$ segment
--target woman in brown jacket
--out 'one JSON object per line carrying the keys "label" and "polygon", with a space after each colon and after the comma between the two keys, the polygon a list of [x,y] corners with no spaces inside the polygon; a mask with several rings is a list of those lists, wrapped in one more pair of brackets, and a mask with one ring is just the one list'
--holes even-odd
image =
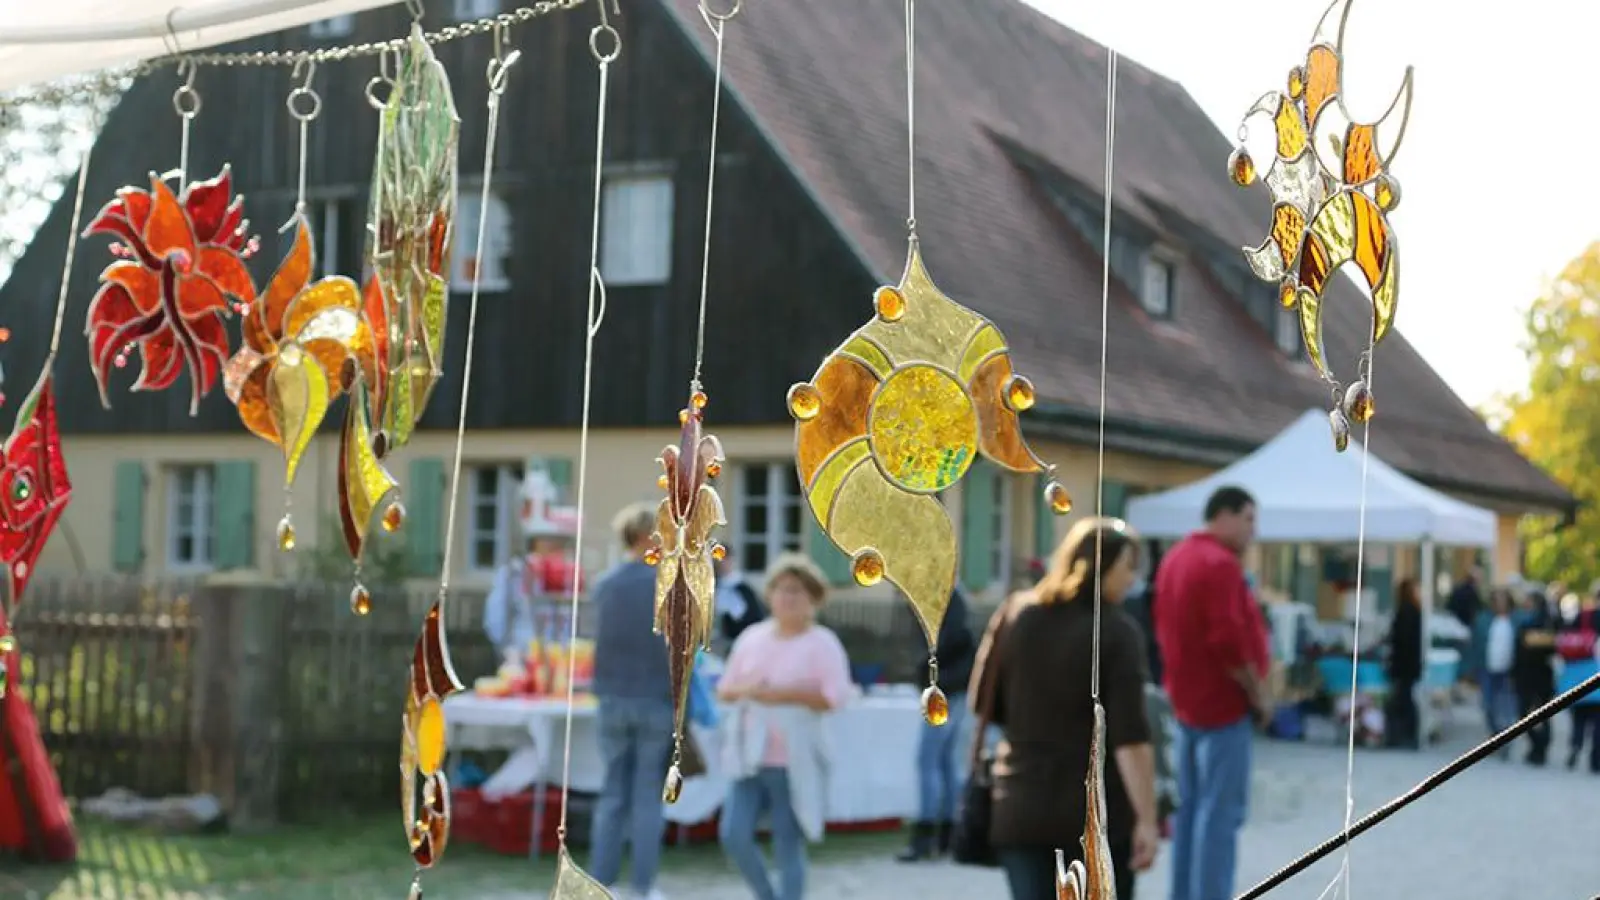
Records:
{"label": "woman in brown jacket", "polygon": [[[1013,900],[1054,900],[1054,850],[1063,850],[1068,860],[1082,857],[1081,839],[1085,820],[1085,787],[1092,731],[1091,666],[1095,629],[1095,576],[1100,576],[1101,702],[1105,709],[1108,758],[1116,763],[1105,770],[1108,833],[1119,900],[1132,900],[1135,874],[1152,866],[1159,844],[1151,737],[1144,707],[1144,641],[1138,626],[1118,605],[1136,578],[1138,540],[1119,519],[1086,519],[1076,523],[1053,554],[1046,574],[1033,590],[1013,595],[993,616],[980,649],[970,692],[978,716],[999,727],[1004,735],[995,759],[990,838],[1007,876]],[[987,696],[993,697],[992,709],[981,709]]]}

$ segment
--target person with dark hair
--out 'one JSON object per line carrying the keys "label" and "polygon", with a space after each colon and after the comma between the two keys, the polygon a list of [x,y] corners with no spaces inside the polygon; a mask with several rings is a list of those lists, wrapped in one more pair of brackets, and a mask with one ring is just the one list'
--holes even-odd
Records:
{"label": "person with dark hair", "polygon": [[969,693],[979,720],[998,726],[1003,735],[993,763],[992,806],[989,837],[1005,873],[1013,900],[1055,900],[1055,852],[1081,860],[1094,711],[1091,689],[1096,627],[1096,602],[1099,598],[1100,696],[1105,715],[1104,814],[1117,897],[1132,900],[1136,873],[1153,865],[1160,843],[1155,782],[1155,762],[1144,698],[1144,653],[1138,627],[1119,607],[1137,576],[1138,541],[1121,520],[1086,518],[1076,523],[1051,557],[1046,574],[1031,591],[1015,594],[993,615],[979,650]]}
{"label": "person with dark hair", "polygon": [[[1525,716],[1555,696],[1555,672],[1552,664],[1555,653],[1555,619],[1545,594],[1533,590],[1523,597],[1518,611],[1514,617],[1516,637],[1512,668],[1512,681],[1518,704],[1518,716]],[[1547,720],[1535,726],[1528,733],[1530,748],[1525,760],[1535,767],[1546,765],[1551,739],[1551,724]]]}
{"label": "person with dark hair", "polygon": [[768,612],[757,590],[749,584],[730,551],[716,563],[715,611],[720,637],[730,646],[745,629],[765,619]]}
{"label": "person with dark hair", "polygon": [[1416,749],[1420,746],[1420,722],[1414,690],[1423,673],[1423,621],[1419,590],[1415,578],[1406,578],[1399,583],[1397,594],[1398,600],[1388,635],[1387,671],[1389,691],[1385,720],[1385,742],[1390,747]]}
{"label": "person with dark hair", "polygon": [[922,722],[916,760],[919,783],[919,818],[913,825],[909,846],[896,857],[900,862],[913,862],[944,855],[949,851],[957,801],[963,786],[955,751],[965,731],[966,692],[976,651],[976,644],[969,619],[969,603],[958,585],[953,591],[937,638],[938,686],[949,700],[950,717],[941,727]]}
{"label": "person with dark hair", "polygon": [[1238,831],[1246,819],[1254,720],[1266,724],[1273,714],[1267,683],[1270,654],[1266,627],[1247,583],[1241,559],[1254,537],[1256,506],[1250,494],[1238,486],[1219,488],[1204,505],[1205,527],[1180,541],[1164,557],[1156,579],[1155,612],[1157,635],[1165,667],[1164,682],[1179,726],[1176,750],[1180,802],[1174,818],[1170,900],[1218,900],[1233,896]]}

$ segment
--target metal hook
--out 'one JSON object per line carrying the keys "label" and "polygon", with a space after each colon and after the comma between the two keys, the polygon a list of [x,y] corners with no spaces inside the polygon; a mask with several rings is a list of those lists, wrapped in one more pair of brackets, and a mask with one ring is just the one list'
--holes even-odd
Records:
{"label": "metal hook", "polygon": [[[386,47],[378,52],[378,74],[370,78],[363,90],[370,106],[379,111],[385,110],[392,96],[395,84],[394,71],[398,69],[398,49]],[[380,98],[378,94],[379,88],[389,88],[388,94]]]}
{"label": "metal hook", "polygon": [[172,99],[173,106],[177,114],[184,119],[192,119],[199,114],[202,104],[199,93],[194,87],[197,75],[198,67],[191,59],[181,58],[177,67],[177,73],[184,81],[174,92]]}
{"label": "metal hook", "polygon": [[405,5],[414,22],[421,22],[425,12],[422,0],[405,0]]}
{"label": "metal hook", "polygon": [[[610,23],[606,8],[606,0],[597,0],[600,18],[600,24],[590,31],[589,43],[592,55],[600,65],[608,64],[616,59],[620,54],[621,44],[620,36]],[[611,42],[609,52],[602,51],[602,38],[609,38]],[[617,0],[612,0],[613,13],[620,18],[621,14]]]}
{"label": "metal hook", "polygon": [[507,54],[506,47],[509,43],[509,26],[501,20],[493,28],[493,56],[487,64],[487,78],[491,94],[496,98],[505,91],[508,70],[520,59],[520,50],[512,49]]}
{"label": "metal hook", "polygon": [[303,123],[316,119],[321,111],[321,99],[311,85],[316,71],[316,61],[309,57],[302,57],[295,62],[291,77],[300,80],[298,85],[290,92],[285,102],[286,107],[293,118]]}
{"label": "metal hook", "polygon": [[719,12],[712,9],[711,0],[699,0],[698,4],[699,12],[706,21],[708,26],[714,30],[718,30],[718,23],[724,23],[736,17],[742,9],[743,0],[731,0],[730,8],[725,12]]}

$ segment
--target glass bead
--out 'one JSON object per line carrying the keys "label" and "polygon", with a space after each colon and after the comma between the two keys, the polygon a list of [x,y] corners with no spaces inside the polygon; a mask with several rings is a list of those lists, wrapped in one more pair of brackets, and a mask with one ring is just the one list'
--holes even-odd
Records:
{"label": "glass bead", "polygon": [[1253,160],[1246,149],[1242,146],[1234,149],[1229,158],[1228,164],[1230,176],[1237,186],[1248,186],[1254,182],[1256,177],[1256,170]]}
{"label": "glass bead", "polygon": [[397,532],[403,525],[405,518],[405,507],[397,501],[390,504],[385,510],[381,520],[381,526],[385,532],[392,533]]}
{"label": "glass bead", "polygon": [[350,592],[349,601],[352,612],[361,616],[367,615],[371,609],[371,596],[367,589],[361,584],[357,583]]}
{"label": "glass bead", "polygon": [[16,651],[17,647],[17,642],[13,635],[8,634],[6,635],[0,635],[0,655],[8,655]]}
{"label": "glass bead", "polygon": [[1348,419],[1342,410],[1334,409],[1329,412],[1329,420],[1336,451],[1343,452],[1348,448],[1350,436],[1350,427]]}
{"label": "glass bead", "polygon": [[690,411],[686,408],[680,410],[678,417],[680,425],[688,422]]}
{"label": "glass bead", "polygon": [[852,574],[856,583],[864,587],[869,587],[880,583],[886,575],[885,559],[874,549],[868,548],[862,550],[855,555],[852,561]]}
{"label": "glass bead", "polygon": [[897,288],[884,286],[878,289],[874,296],[874,303],[877,315],[886,322],[897,322],[904,316],[907,307],[904,295]]}
{"label": "glass bead", "polygon": [[921,695],[921,709],[924,720],[930,725],[937,727],[945,725],[949,719],[949,702],[943,691],[935,685],[929,685]]}
{"label": "glass bead", "polygon": [[665,473],[659,475],[656,481],[657,489],[666,490],[669,486],[669,479],[667,474]]}
{"label": "glass bead", "polygon": [[1305,91],[1305,73],[1303,68],[1297,66],[1291,69],[1287,81],[1287,88],[1289,96],[1294,99],[1298,99],[1302,97]]}
{"label": "glass bead", "polygon": [[1023,376],[1017,375],[1011,378],[1007,386],[1005,398],[1008,406],[1014,411],[1021,412],[1032,408],[1036,399],[1035,389],[1030,380]]}
{"label": "glass bead", "polygon": [[669,769],[664,782],[662,793],[663,803],[674,804],[680,797],[684,780],[679,767],[675,762]]}
{"label": "glass bead", "polygon": [[1280,283],[1279,290],[1279,301],[1281,306],[1285,309],[1291,309],[1295,307],[1298,299],[1298,286],[1294,280],[1286,279]]}
{"label": "glass bead", "polygon": [[1387,212],[1393,210],[1398,204],[1400,200],[1400,190],[1398,182],[1391,176],[1386,174],[1379,177],[1374,186],[1374,201],[1380,209]]}
{"label": "glass bead", "polygon": [[648,565],[653,566],[657,565],[661,561],[662,555],[660,547],[652,546],[646,550],[643,556],[643,561]]}
{"label": "glass bead", "polygon": [[814,386],[808,383],[801,383],[793,386],[788,393],[787,402],[790,413],[796,419],[800,421],[808,421],[816,417],[821,412],[822,400],[820,394]]}
{"label": "glass bead", "polygon": [[1064,515],[1070,512],[1073,506],[1069,491],[1060,482],[1052,479],[1044,489],[1045,500],[1053,512],[1058,515]]}
{"label": "glass bead", "polygon": [[280,520],[277,526],[276,533],[277,544],[281,552],[289,552],[295,549],[297,536],[293,525],[290,516],[286,514]]}
{"label": "glass bead", "polygon": [[706,464],[706,473],[709,478],[716,478],[722,473],[723,467],[721,463],[714,459]]}
{"label": "glass bead", "polygon": [[1368,422],[1375,413],[1375,400],[1372,393],[1363,380],[1357,380],[1350,385],[1346,391],[1343,402],[1343,412],[1351,422],[1360,423]]}
{"label": "glass bead", "polygon": [[726,546],[719,542],[712,544],[711,551],[711,555],[714,560],[720,561],[726,558],[728,552]]}
{"label": "glass bead", "polygon": [[694,409],[700,410],[705,408],[708,403],[708,398],[705,392],[697,390],[691,395],[691,404]]}

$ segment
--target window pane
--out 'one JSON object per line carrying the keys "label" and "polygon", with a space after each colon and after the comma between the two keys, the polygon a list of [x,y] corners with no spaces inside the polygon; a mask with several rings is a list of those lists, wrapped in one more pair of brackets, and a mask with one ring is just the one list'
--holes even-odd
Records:
{"label": "window pane", "polygon": [[790,538],[797,538],[801,531],[802,525],[802,510],[798,504],[785,504],[783,526],[782,533],[786,540]]}
{"label": "window pane", "polygon": [[744,572],[763,572],[768,566],[768,554],[764,541],[752,541],[746,546],[742,557],[744,561]]}

